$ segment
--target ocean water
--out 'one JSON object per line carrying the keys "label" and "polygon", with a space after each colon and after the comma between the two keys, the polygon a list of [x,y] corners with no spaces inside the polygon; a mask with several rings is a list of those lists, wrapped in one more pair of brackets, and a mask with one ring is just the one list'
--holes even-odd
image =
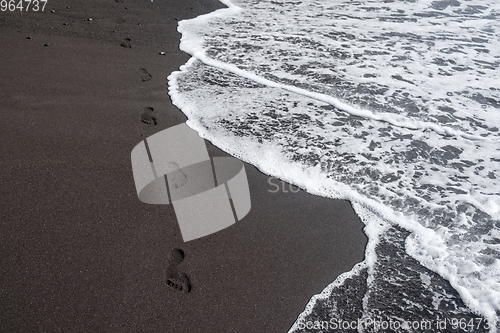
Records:
{"label": "ocean water", "polygon": [[[169,92],[173,101],[188,117],[188,125],[220,148],[256,166],[265,173],[283,179],[313,194],[349,200],[364,223],[369,242],[364,261],[336,279],[321,294],[313,296],[289,332],[500,332],[500,106],[500,2],[492,0],[396,0],[374,1],[336,0],[223,0],[228,8],[180,22],[181,49],[194,57],[169,77]],[[433,329],[427,329],[421,320],[428,320]]]}

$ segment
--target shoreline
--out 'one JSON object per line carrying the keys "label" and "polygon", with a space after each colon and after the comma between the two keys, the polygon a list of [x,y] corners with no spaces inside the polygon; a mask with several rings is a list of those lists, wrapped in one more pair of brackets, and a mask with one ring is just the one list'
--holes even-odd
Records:
{"label": "shoreline", "polygon": [[[302,192],[271,192],[270,178],[245,162],[253,209],[243,220],[215,234],[186,243],[182,241],[172,206],[143,204],[136,196],[130,161],[130,152],[135,145],[152,134],[185,121],[186,117],[170,103],[165,78],[190,58],[178,49],[180,35],[175,31],[178,21],[224,7],[217,1],[177,1],[167,5],[158,1],[142,3],[124,0],[105,2],[92,0],[82,4],[68,4],[62,1],[48,2],[44,13],[1,13],[0,30],[8,47],[0,50],[0,59],[4,65],[1,83],[3,156],[10,156],[0,164],[7,171],[3,181],[4,201],[1,205],[2,230],[3,278],[0,327],[2,331],[70,331],[231,332],[254,331],[284,332],[290,328],[313,295],[318,294],[338,276],[363,260],[366,241],[362,224],[347,201],[322,198]],[[171,248],[182,248],[186,257],[179,267],[190,278],[193,290],[186,295],[165,285],[165,272]],[[228,156],[208,142],[209,156]]]}

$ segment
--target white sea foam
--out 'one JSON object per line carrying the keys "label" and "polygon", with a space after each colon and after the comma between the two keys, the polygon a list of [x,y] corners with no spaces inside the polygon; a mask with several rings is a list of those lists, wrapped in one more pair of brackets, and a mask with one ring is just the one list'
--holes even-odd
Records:
{"label": "white sea foam", "polygon": [[[382,7],[379,2],[273,1],[223,2],[230,7],[179,24],[182,35],[181,48],[195,57],[168,78],[173,102],[189,117],[188,125],[219,147],[256,166],[265,173],[281,178],[314,194],[350,200],[365,224],[369,241],[365,262],[346,276],[359,275],[362,266],[368,269],[368,291],[365,296],[363,316],[373,315],[374,290],[381,272],[374,249],[380,238],[392,241],[425,266],[448,280],[468,306],[494,323],[500,313],[500,165],[499,129],[500,125],[500,91],[496,86],[499,81],[500,50],[499,3],[487,1],[425,1],[384,3]],[[311,301],[302,318],[319,299],[343,283],[344,276]],[[398,225],[411,232],[401,244],[394,237],[405,233],[387,229],[389,225]],[[419,272],[422,288],[429,288],[429,273]],[[444,296],[435,294],[432,303],[434,309]]]}

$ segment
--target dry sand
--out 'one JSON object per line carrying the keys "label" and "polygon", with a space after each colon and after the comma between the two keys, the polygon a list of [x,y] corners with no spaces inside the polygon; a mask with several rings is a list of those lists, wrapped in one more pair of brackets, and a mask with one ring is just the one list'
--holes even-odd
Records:
{"label": "dry sand", "polygon": [[[363,259],[366,240],[360,222],[348,202],[317,197],[304,193],[272,193],[268,178],[251,165],[245,164],[251,190],[252,210],[242,221],[218,233],[183,244],[172,206],[147,205],[137,200],[129,155],[135,145],[149,135],[187,120],[171,103],[167,93],[166,77],[190,57],[178,50],[179,35],[176,30],[178,20],[193,17],[223,7],[215,0],[129,1],[99,0],[73,1],[49,0],[44,12],[0,12],[0,63],[1,161],[0,245],[1,251],[0,332],[286,332],[303,310],[312,295],[319,293],[340,274]],[[181,248],[186,255],[177,268],[189,277],[193,289],[187,295],[166,285],[166,273],[168,258],[173,248]],[[211,156],[226,155],[207,142]]]}

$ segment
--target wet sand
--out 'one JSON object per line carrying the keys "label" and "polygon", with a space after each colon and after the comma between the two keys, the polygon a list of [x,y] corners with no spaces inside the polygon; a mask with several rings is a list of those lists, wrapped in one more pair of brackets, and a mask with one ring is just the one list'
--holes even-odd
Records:
{"label": "wet sand", "polygon": [[[366,240],[361,223],[348,202],[317,197],[301,191],[293,193],[288,185],[270,178],[246,163],[253,209],[244,219],[221,232],[184,244],[172,206],[144,204],[137,199],[130,161],[131,149],[143,139],[159,131],[186,121],[185,117],[168,99],[166,77],[190,58],[178,49],[180,35],[176,31],[178,20],[189,18],[224,7],[216,0],[152,1],[112,1],[92,0],[79,3],[49,0],[44,12],[0,12],[0,34],[3,45],[0,49],[1,168],[0,239],[2,277],[0,285],[0,331],[5,332],[287,332],[314,293],[320,293],[335,277],[363,260]],[[179,292],[166,283],[167,265],[172,248],[183,249],[184,258],[177,268],[189,278],[192,288],[189,293]],[[207,147],[211,156],[227,156],[208,142]]]}

